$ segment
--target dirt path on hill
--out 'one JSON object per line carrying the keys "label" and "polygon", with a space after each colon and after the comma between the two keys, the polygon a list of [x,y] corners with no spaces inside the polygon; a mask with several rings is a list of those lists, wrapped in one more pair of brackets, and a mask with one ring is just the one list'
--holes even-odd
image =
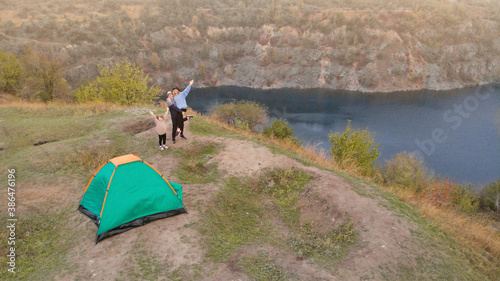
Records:
{"label": "dirt path on hill", "polygon": [[[180,140],[174,145],[169,143],[169,149],[183,149],[196,141],[204,143],[212,142],[220,145],[221,149],[209,161],[217,164],[224,177],[239,176],[252,176],[267,168],[297,168],[315,176],[307,193],[302,196],[299,202],[302,213],[302,219],[318,222],[318,227],[328,227],[352,220],[360,235],[358,244],[352,248],[343,262],[333,265],[328,269],[319,266],[307,260],[298,260],[291,252],[271,246],[258,246],[273,257],[276,263],[301,280],[360,280],[360,278],[380,279],[380,268],[402,264],[411,266],[412,261],[408,252],[411,225],[394,214],[380,203],[383,199],[358,194],[351,183],[335,173],[304,165],[283,155],[274,154],[270,149],[249,141],[219,137],[209,137],[193,135],[187,132],[188,141]],[[184,203],[190,213],[156,221],[104,240],[94,246],[96,227],[90,220],[79,213],[74,212],[75,227],[80,230],[81,240],[77,247],[70,252],[71,262],[75,264],[75,272],[60,274],[58,280],[105,280],[126,279],[134,274],[144,277],[148,270],[148,264],[163,267],[174,275],[165,277],[166,280],[172,280],[187,273],[196,280],[250,280],[249,277],[229,263],[220,264],[209,261],[205,256],[205,252],[197,226],[211,198],[222,187],[222,183],[183,185]],[[159,152],[145,160],[173,181],[176,180],[174,170],[177,164],[172,155]],[[137,134],[137,138],[148,138],[155,134],[154,128]],[[239,252],[250,251],[254,252],[259,249],[246,247]],[[74,196],[73,204],[77,205],[80,194]],[[361,187],[369,194],[370,187]]]}

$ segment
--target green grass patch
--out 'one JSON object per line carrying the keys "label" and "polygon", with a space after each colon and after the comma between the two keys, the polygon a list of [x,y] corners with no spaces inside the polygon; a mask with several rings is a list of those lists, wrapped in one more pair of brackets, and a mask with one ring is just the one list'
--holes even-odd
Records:
{"label": "green grass patch", "polygon": [[266,173],[261,177],[259,186],[261,187],[263,192],[271,197],[277,208],[280,216],[285,223],[293,232],[284,243],[285,247],[290,249],[300,258],[317,258],[323,261],[325,264],[340,261],[347,252],[348,247],[357,242],[358,235],[353,226],[352,222],[346,224],[342,224],[337,228],[322,234],[313,230],[312,224],[308,223],[300,224],[300,209],[296,206],[301,193],[306,189],[306,184],[314,177],[297,169],[286,170],[282,169],[275,169]]}
{"label": "green grass patch", "polygon": [[213,182],[218,177],[219,173],[217,169],[217,165],[213,163],[207,163],[217,151],[217,147],[214,143],[202,144],[196,141],[186,149],[175,151],[181,160],[180,166],[176,169],[177,175],[180,181],[186,184],[193,183],[204,183]]}
{"label": "green grass patch", "polygon": [[296,228],[300,221],[300,211],[297,207],[297,203],[300,193],[305,190],[305,185],[314,177],[299,170],[294,169],[288,170],[278,168],[274,170],[269,170],[261,176],[259,186],[263,192],[271,196],[272,199],[278,208],[280,216],[287,225],[292,228]]}
{"label": "green grass patch", "polygon": [[0,143],[5,142],[5,150],[14,150],[28,146],[32,146],[41,142],[52,142],[75,138],[82,137],[99,130],[107,129],[111,118],[123,115],[130,115],[121,110],[110,111],[102,109],[96,105],[86,107],[74,105],[72,106],[49,106],[33,107],[27,106],[26,108],[18,107],[0,107],[0,115],[3,121],[0,124],[0,129],[3,133],[0,139]]}
{"label": "green grass patch", "polygon": [[236,136],[236,134],[229,130],[212,122],[208,121],[204,118],[200,117],[195,117],[189,120],[189,130],[194,133],[200,135],[221,137]]}
{"label": "green grass patch", "polygon": [[70,115],[56,116],[48,114],[30,114],[18,109],[0,107],[0,114],[4,121],[0,124],[4,133],[0,140],[2,142],[6,142],[6,151],[18,149],[27,146],[31,146],[43,142],[52,142],[72,138],[81,137],[92,131],[96,130],[98,122],[96,116],[82,115]]}
{"label": "green grass patch", "polygon": [[[111,158],[125,154],[133,153],[145,158],[157,152],[156,138],[147,139],[139,138],[121,131],[120,127],[115,123],[132,118],[136,113],[121,109],[113,111],[95,110],[96,105],[92,105],[87,112],[84,106],[69,106],[61,108],[47,106],[30,108],[12,108],[0,107],[0,113],[3,120],[0,124],[0,131],[7,134],[0,134],[0,146],[4,148],[0,161],[0,166],[6,166],[16,169],[19,180],[30,180],[45,176],[49,174],[55,177],[71,174],[89,176],[100,166]],[[38,141],[51,141],[42,145],[34,146]],[[1,176],[4,171],[0,171]]]}
{"label": "green grass patch", "polygon": [[9,151],[3,155],[0,161],[0,166],[7,166],[10,168],[15,168],[18,173],[16,173],[20,180],[32,180],[49,175],[56,177],[68,175],[89,176],[95,173],[96,169],[113,157],[131,153],[139,155],[142,159],[157,152],[157,148],[153,140],[146,140],[134,137],[120,132],[109,131],[105,134],[101,134],[94,132],[89,133],[87,136],[63,140],[39,146],[28,145],[14,151]]}
{"label": "green grass patch", "polygon": [[21,114],[26,114],[40,116],[49,116],[56,117],[60,116],[77,115],[92,115],[106,113],[111,111],[115,111],[123,107],[114,104],[104,103],[78,104],[63,104],[55,103],[51,104],[31,103],[25,102],[27,103],[15,104],[11,107],[2,107],[3,109],[14,110]]}
{"label": "green grass patch", "polygon": [[[10,246],[6,243],[1,244],[1,253],[0,261],[5,268],[0,273],[0,280],[53,280],[56,274],[64,270],[69,270],[70,266],[67,262],[66,258],[69,250],[76,245],[76,235],[67,225],[68,216],[71,210],[66,210],[55,213],[50,213],[45,210],[40,210],[40,212],[33,214],[25,214],[19,217],[16,223],[15,238],[15,248],[16,262],[15,275],[6,270],[7,262],[7,255],[10,250]],[[2,237],[8,237],[7,227],[3,227],[1,234]],[[2,217],[2,221],[6,221],[6,217]]]}
{"label": "green grass patch", "polygon": [[[120,272],[120,276],[124,279],[132,280],[182,280],[174,275],[177,275],[169,272],[170,265],[166,262],[161,262],[158,258],[153,256],[145,251],[141,250],[134,253],[128,261],[133,265],[128,267],[124,270]],[[169,274],[171,278],[166,279]],[[163,279],[159,277],[163,275]]]}
{"label": "green grass patch", "polygon": [[356,243],[358,239],[358,233],[354,230],[354,226],[352,222],[349,222],[327,232],[328,233],[321,234],[314,231],[312,225],[306,223],[301,226],[300,230],[290,235],[285,243],[288,248],[294,251],[297,257],[302,258],[313,258],[319,260],[322,264],[326,265],[338,262],[348,253],[348,247]]}
{"label": "green grass patch", "polygon": [[[156,139],[147,139],[137,138],[121,132],[108,131],[106,135],[102,135],[94,134],[95,137],[89,136],[88,138],[77,141],[71,150],[64,159],[65,165],[70,165],[82,172],[86,174],[95,172],[97,168],[112,158],[127,154],[135,154],[144,159],[158,152],[157,149]],[[167,149],[163,154],[171,153]]]}
{"label": "green grass patch", "polygon": [[166,257],[158,257],[153,255],[153,254],[143,250],[139,247],[133,247],[136,248],[127,260],[131,264],[126,269],[119,272],[119,277],[115,280],[156,280],[173,281],[196,280],[202,280],[202,277],[206,277],[208,273],[203,271],[201,264],[184,265],[173,270],[172,263],[168,261]]}
{"label": "green grass patch", "polygon": [[280,266],[275,264],[274,260],[269,256],[269,254],[263,251],[260,251],[255,255],[244,257],[240,263],[242,267],[244,272],[249,276],[255,280],[260,281],[265,281],[269,280],[278,281],[282,281],[289,280],[288,274],[284,268]]}
{"label": "green grass patch", "polygon": [[213,203],[208,209],[202,227],[202,233],[207,235],[206,244],[208,247],[208,256],[218,262],[225,262],[234,251],[245,245],[264,240],[265,236],[269,235],[270,227],[269,223],[263,218],[265,211],[260,200],[260,196],[250,187],[248,183],[236,178],[231,178],[226,183],[224,188],[217,193]]}

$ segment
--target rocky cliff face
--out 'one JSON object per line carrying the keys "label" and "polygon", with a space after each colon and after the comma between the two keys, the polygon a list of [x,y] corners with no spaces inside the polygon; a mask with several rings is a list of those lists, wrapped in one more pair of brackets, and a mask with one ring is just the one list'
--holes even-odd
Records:
{"label": "rocky cliff face", "polygon": [[[486,50],[479,44],[465,43],[442,46],[438,45],[434,46],[421,42],[414,36],[406,34],[402,37],[396,32],[392,30],[385,32],[367,29],[366,34],[372,40],[371,44],[347,45],[339,41],[346,28],[340,28],[328,35],[320,33],[301,34],[298,29],[266,25],[259,28],[209,28],[207,36],[209,41],[203,45],[191,43],[203,40],[199,33],[189,28],[173,32],[170,27],[151,35],[152,41],[157,40],[171,41],[171,38],[183,38],[183,44],[170,47],[168,43],[160,52],[160,60],[170,69],[153,73],[160,84],[194,77],[204,86],[234,85],[261,88],[318,88],[341,89],[356,91],[377,92],[426,89],[444,90],[500,81],[500,39],[492,37],[490,49]],[[208,53],[206,57],[200,57],[203,52]],[[239,38],[232,42],[230,38]]]}

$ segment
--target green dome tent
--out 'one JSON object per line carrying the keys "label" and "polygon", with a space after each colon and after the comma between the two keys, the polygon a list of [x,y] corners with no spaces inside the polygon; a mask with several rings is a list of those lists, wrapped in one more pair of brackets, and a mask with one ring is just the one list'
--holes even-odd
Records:
{"label": "green dome tent", "polygon": [[180,214],[187,213],[182,202],[182,185],[167,181],[155,168],[142,160],[137,155],[129,154],[111,159],[100,167],[94,174],[88,183],[78,209],[84,214],[91,218],[98,227],[96,243],[110,236],[124,232],[138,226],[146,224],[152,221]]}

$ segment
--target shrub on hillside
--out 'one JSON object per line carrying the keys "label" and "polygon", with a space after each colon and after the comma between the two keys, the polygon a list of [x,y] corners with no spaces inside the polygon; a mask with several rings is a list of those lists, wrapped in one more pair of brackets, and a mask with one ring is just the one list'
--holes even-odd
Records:
{"label": "shrub on hillside", "polygon": [[0,51],[0,90],[10,93],[15,93],[19,90],[21,86],[21,82],[23,75],[23,69],[20,62],[14,54],[9,52]]}
{"label": "shrub on hillside", "polygon": [[447,178],[447,179],[443,181],[438,178],[427,188],[424,191],[424,195],[428,202],[436,206],[450,206],[458,197],[457,191],[459,186],[455,182],[451,181]]}
{"label": "shrub on hillside", "polygon": [[303,143],[297,140],[299,139],[293,137],[293,132],[294,134],[293,128],[285,121],[281,119],[278,119],[273,122],[271,126],[269,127],[264,128],[263,133],[266,136],[272,138],[276,138],[282,140],[288,141],[296,145],[300,145]]}
{"label": "shrub on hillside", "polygon": [[473,214],[479,211],[480,203],[480,199],[475,192],[472,191],[472,184],[466,187],[459,185],[454,193],[456,197],[452,203],[461,211],[468,214]]}
{"label": "shrub on hillside", "polygon": [[482,192],[481,197],[481,201],[485,208],[493,210],[500,212],[500,180],[496,181],[498,182],[494,182],[486,186]]}
{"label": "shrub on hillside", "polygon": [[479,209],[479,198],[471,189],[471,185],[465,187],[452,181],[448,178],[445,180],[440,180],[438,176],[423,192],[423,195],[427,202],[435,206],[455,208],[462,212],[469,214],[475,214]]}
{"label": "shrub on hillside", "polygon": [[430,180],[430,176],[428,170],[425,166],[423,161],[416,154],[404,152],[395,155],[393,159],[386,162],[386,167],[383,169],[382,174],[383,180],[386,185],[398,187],[412,190],[418,193],[428,186]]}
{"label": "shrub on hillside", "polygon": [[157,85],[148,88],[149,75],[145,75],[143,70],[139,68],[125,59],[120,62],[111,62],[110,66],[106,67],[99,65],[100,70],[100,74],[96,79],[92,80],[81,86],[75,91],[75,96],[79,102],[96,101],[102,101],[122,104],[123,105],[130,105],[151,102],[160,91]]}
{"label": "shrub on hillside", "polygon": [[329,139],[332,146],[330,149],[330,154],[341,168],[352,167],[352,166],[356,168],[364,175],[373,175],[377,163],[375,161],[380,154],[378,150],[379,144],[375,144],[373,139],[367,129],[362,131],[358,130],[352,132],[350,121],[349,119],[345,131],[341,136],[339,133],[329,135]]}
{"label": "shrub on hillside", "polygon": [[216,119],[222,122],[230,124],[237,128],[250,131],[256,131],[256,126],[267,122],[267,108],[252,101],[235,101],[225,104],[219,105],[211,109],[211,116]]}
{"label": "shrub on hillside", "polygon": [[30,99],[39,99],[44,102],[54,101],[56,99],[70,99],[69,94],[71,91],[70,86],[64,78],[65,71],[62,65],[64,55],[44,46],[40,47],[29,47],[25,49],[21,59],[23,66],[25,76],[23,89],[21,91],[21,96]]}

